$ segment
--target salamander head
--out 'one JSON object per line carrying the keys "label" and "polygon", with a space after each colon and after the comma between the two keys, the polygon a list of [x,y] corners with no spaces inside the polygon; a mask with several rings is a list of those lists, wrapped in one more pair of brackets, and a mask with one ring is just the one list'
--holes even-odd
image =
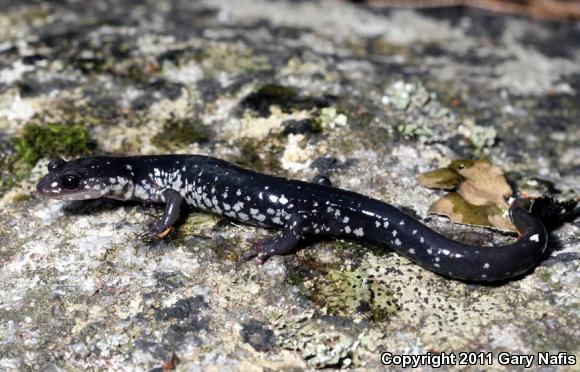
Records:
{"label": "salamander head", "polygon": [[58,157],[52,159],[48,165],[48,174],[42,178],[36,187],[37,191],[44,196],[55,199],[76,200],[94,199],[104,197],[127,200],[132,194],[134,185],[132,172],[130,167],[119,167],[114,158],[106,157],[93,157],[83,158],[67,162]]}

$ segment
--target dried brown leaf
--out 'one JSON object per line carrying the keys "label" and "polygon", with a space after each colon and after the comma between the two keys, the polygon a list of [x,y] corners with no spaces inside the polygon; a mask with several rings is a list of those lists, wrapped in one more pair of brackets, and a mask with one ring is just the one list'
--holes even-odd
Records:
{"label": "dried brown leaf", "polygon": [[506,201],[513,191],[505,179],[502,168],[491,165],[488,161],[480,160],[458,170],[457,172],[464,177],[464,181],[458,186],[457,193],[460,195],[470,204],[481,206],[491,204],[503,209],[510,207]]}
{"label": "dried brown leaf", "polygon": [[502,210],[496,206],[492,205],[478,206],[468,203],[462,196],[454,192],[444,196],[430,206],[428,213],[431,214],[443,215],[449,217],[452,221],[468,225],[485,226],[493,227],[505,231],[516,231],[515,226],[510,221],[503,217]]}
{"label": "dried brown leaf", "polygon": [[452,221],[464,224],[493,227],[506,231],[515,231],[515,227],[503,215],[502,210],[509,208],[506,199],[512,194],[512,190],[506,181],[502,169],[494,166],[484,160],[455,160],[447,167],[424,173],[417,178],[420,184],[426,187],[456,191],[446,195],[429,207],[429,213],[448,216]]}
{"label": "dried brown leaf", "polygon": [[424,187],[429,188],[449,190],[453,190],[457,188],[463,180],[463,177],[455,171],[451,169],[447,168],[440,168],[433,171],[423,173],[417,177],[417,181]]}
{"label": "dried brown leaf", "polygon": [[512,190],[506,181],[502,169],[494,166],[484,160],[456,160],[446,167],[423,173],[416,178],[423,187],[448,190],[455,190],[471,204],[482,206],[492,204],[504,209],[508,207],[505,199],[512,194]]}

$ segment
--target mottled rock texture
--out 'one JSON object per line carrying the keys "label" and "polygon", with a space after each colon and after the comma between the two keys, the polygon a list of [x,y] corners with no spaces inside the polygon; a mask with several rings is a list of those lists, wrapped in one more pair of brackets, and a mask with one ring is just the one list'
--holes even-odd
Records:
{"label": "mottled rock texture", "polygon": [[[375,10],[341,1],[216,0],[212,1],[0,1],[0,337],[0,369],[151,369],[169,365],[175,352],[179,369],[225,368],[256,369],[335,367],[380,367],[380,352],[409,353],[476,351],[530,353],[541,351],[579,353],[579,220],[567,221],[552,232],[551,255],[529,276],[497,286],[467,284],[439,277],[380,247],[349,241],[320,241],[307,244],[295,255],[274,258],[261,267],[237,261],[252,246],[247,240],[275,233],[192,212],[185,213],[176,232],[160,242],[147,240],[142,231],[161,209],[151,206],[102,200],[68,203],[40,199],[32,187],[46,169],[47,157],[56,152],[69,157],[85,154],[147,154],[171,152],[211,154],[274,174],[306,179],[323,172],[337,185],[399,205],[422,218],[439,193],[418,187],[414,176],[459,158],[487,158],[504,169],[516,190],[530,194],[550,192],[565,200],[580,193],[580,24],[545,23],[462,10]],[[460,226],[441,219],[426,221],[446,234],[471,242],[494,243],[512,238],[489,230]]]}

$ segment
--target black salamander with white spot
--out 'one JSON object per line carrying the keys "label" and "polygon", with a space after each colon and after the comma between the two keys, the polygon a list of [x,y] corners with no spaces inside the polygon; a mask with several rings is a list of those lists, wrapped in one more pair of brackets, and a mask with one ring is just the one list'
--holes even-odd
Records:
{"label": "black salamander with white spot", "polygon": [[66,162],[60,158],[52,160],[49,165],[49,172],[37,185],[38,192],[47,197],[68,200],[106,198],[166,203],[164,215],[150,227],[153,234],[163,236],[177,220],[181,206],[184,202],[200,210],[212,212],[248,224],[282,229],[281,237],[262,243],[260,250],[246,256],[262,263],[271,256],[286,254],[292,251],[303,237],[322,235],[366,240],[388,245],[400,254],[434,272],[456,279],[487,282],[509,279],[533,269],[544,253],[547,243],[547,234],[543,225],[522,207],[511,207],[511,217],[520,232],[520,238],[511,245],[490,247],[470,246],[450,239],[436,232],[390,204],[332,186],[326,177],[317,177],[312,183],[265,175],[219,159],[196,155],[161,155],[128,157],[90,157]]}

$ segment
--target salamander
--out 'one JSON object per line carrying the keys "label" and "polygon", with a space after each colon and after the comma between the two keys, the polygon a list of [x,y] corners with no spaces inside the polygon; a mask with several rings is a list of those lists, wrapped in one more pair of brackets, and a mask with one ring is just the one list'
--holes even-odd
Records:
{"label": "salamander", "polygon": [[46,197],[65,200],[84,200],[104,197],[121,200],[134,200],[166,204],[163,215],[151,225],[149,231],[156,236],[164,236],[174,225],[184,203],[200,210],[215,213],[247,224],[283,230],[277,238],[261,242],[258,248],[243,257],[261,264],[271,256],[288,254],[294,250],[301,239],[316,235],[365,240],[390,246],[393,250],[425,268],[447,277],[466,281],[491,282],[513,278],[534,269],[546,250],[548,235],[542,223],[521,206],[511,206],[510,215],[519,232],[520,238],[512,244],[492,247],[468,245],[445,237],[394,206],[379,200],[333,186],[327,177],[319,176],[308,182],[263,174],[220,159],[198,155],[160,155],[125,157],[99,156],[67,161],[56,157],[48,163],[48,174],[37,184],[37,191]]}

